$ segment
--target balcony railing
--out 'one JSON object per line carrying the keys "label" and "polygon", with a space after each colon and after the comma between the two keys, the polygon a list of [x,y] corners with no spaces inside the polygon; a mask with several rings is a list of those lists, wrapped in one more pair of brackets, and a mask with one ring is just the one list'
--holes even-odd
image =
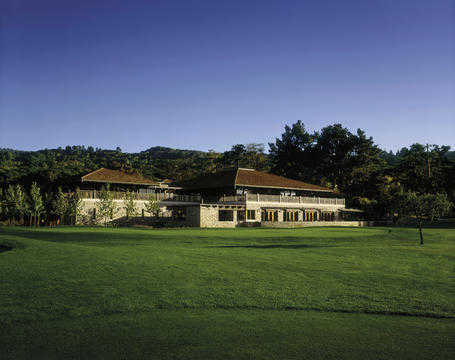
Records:
{"label": "balcony railing", "polygon": [[[345,205],[345,199],[341,198],[306,197],[302,196],[288,196],[278,195],[256,194],[252,194],[228,196],[210,196],[190,195],[184,195],[169,193],[152,193],[148,194],[144,193],[134,193],[136,200],[149,200],[150,196],[157,201],[188,202],[204,203],[208,204],[213,203],[224,203],[229,204],[251,202],[270,202],[283,203],[306,204],[339,205]],[[83,199],[99,199],[100,192],[95,190],[84,190],[80,192]],[[111,191],[114,199],[119,200],[124,200],[125,192]]]}
{"label": "balcony railing", "polygon": [[[184,195],[169,193],[134,193],[135,199],[138,200],[149,200],[151,196],[154,201],[192,202],[196,202],[199,203],[202,198],[198,195]],[[100,191],[92,190],[84,190],[80,192],[81,198],[86,199],[99,199]],[[112,196],[116,200],[123,200],[125,197],[125,192],[111,191]]]}
{"label": "balcony railing", "polygon": [[275,202],[284,203],[307,204],[312,204],[335,205],[345,205],[345,198],[330,198],[316,197],[294,196],[273,195],[261,194],[246,194],[246,200],[250,202]]}

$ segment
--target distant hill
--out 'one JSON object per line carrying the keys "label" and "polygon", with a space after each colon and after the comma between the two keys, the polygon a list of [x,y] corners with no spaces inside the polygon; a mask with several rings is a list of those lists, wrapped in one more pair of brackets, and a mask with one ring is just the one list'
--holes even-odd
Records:
{"label": "distant hill", "polygon": [[198,157],[206,157],[207,152],[195,150],[187,150],[177,149],[166,147],[156,146],[148,149],[139,153],[140,154],[146,153],[155,159],[167,159],[171,160],[180,159],[184,159]]}

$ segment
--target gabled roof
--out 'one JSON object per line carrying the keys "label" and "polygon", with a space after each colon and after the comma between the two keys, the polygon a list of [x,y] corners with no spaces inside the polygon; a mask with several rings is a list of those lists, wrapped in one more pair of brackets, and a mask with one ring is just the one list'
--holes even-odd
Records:
{"label": "gabled roof", "polygon": [[184,189],[206,189],[217,188],[234,187],[237,174],[237,169],[225,169],[217,172],[213,173],[206,174],[202,176],[182,182],[181,184]]}
{"label": "gabled roof", "polygon": [[263,187],[269,188],[273,188],[297,190],[320,191],[325,191],[332,192],[332,190],[330,189],[296,180],[291,179],[280,176],[274,174],[262,172],[251,169],[247,169],[239,168],[237,171],[237,175],[235,185],[240,186]]}
{"label": "gabled roof", "polygon": [[239,186],[243,186],[263,188],[270,188],[296,190],[317,191],[332,192],[333,190],[316,185],[306,183],[301,181],[290,179],[280,176],[251,169],[239,168],[235,169],[227,169],[190,180],[183,183],[182,186],[189,189],[201,189],[222,188]]}
{"label": "gabled roof", "polygon": [[141,175],[136,173],[126,173],[122,171],[118,170],[114,170],[103,168],[97,170],[83,176],[82,177],[82,182],[94,182],[109,183],[124,184],[147,185],[154,185],[158,186],[159,184],[156,182],[145,178]]}

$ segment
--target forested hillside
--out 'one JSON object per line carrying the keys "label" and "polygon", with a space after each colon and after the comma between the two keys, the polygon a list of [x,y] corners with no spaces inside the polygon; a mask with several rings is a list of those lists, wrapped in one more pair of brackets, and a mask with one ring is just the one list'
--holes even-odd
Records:
{"label": "forested hillside", "polygon": [[137,172],[151,179],[170,179],[179,180],[192,177],[228,166],[241,165],[251,165],[263,170],[267,170],[267,156],[262,145],[254,144],[247,145],[235,145],[232,150],[222,153],[175,149],[163,147],[152,147],[147,150],[137,153],[130,153],[122,152],[120,148],[112,150],[81,146],[68,146],[64,148],[39,150],[35,151],[25,151],[10,149],[0,149],[0,187],[6,188],[10,184],[18,183],[28,187],[34,181],[38,183],[43,190],[50,190],[62,185],[63,189],[72,189],[78,182],[81,176],[102,167],[130,172]]}
{"label": "forested hillside", "polygon": [[291,126],[286,126],[283,133],[274,143],[270,143],[268,154],[263,144],[232,145],[231,150],[221,153],[213,151],[184,150],[158,146],[136,153],[125,153],[119,148],[112,150],[81,146],[69,146],[65,148],[24,151],[12,149],[0,149],[0,188],[6,189],[10,184],[20,184],[28,189],[35,181],[44,192],[55,192],[58,187],[72,191],[77,185],[82,175],[102,167],[130,172],[137,172],[151,179],[172,179],[178,181],[232,166],[238,166],[273,172],[287,177],[333,188],[347,196],[350,205],[387,213],[388,204],[402,191],[413,191],[424,193],[446,193],[453,199],[455,192],[455,154],[448,146],[414,144],[395,153],[383,151],[360,128],[354,134],[340,124],[331,125],[313,133],[308,133],[303,123],[299,121]]}

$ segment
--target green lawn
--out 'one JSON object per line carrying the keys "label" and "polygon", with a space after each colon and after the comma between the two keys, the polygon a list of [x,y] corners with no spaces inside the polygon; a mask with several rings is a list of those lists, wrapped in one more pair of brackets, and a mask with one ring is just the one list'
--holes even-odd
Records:
{"label": "green lawn", "polygon": [[455,229],[424,229],[426,245],[419,246],[416,229],[361,228],[251,229],[206,230],[202,229],[168,230],[81,228],[32,229],[2,227],[0,231],[0,250],[11,249],[0,253],[0,359],[154,359],[341,359],[455,359]]}

